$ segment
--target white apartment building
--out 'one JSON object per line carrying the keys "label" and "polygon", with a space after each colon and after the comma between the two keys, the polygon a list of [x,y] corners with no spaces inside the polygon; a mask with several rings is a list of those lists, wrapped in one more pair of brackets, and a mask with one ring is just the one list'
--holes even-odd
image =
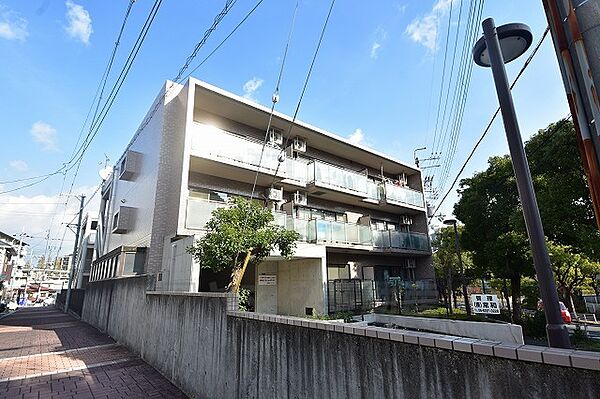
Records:
{"label": "white apartment building", "polygon": [[258,168],[258,185],[255,197],[274,212],[277,223],[299,232],[301,237],[292,260],[273,256],[246,271],[242,286],[252,291],[255,310],[266,313],[296,315],[332,313],[365,303],[385,301],[394,285],[403,284],[406,299],[422,303],[437,301],[434,279],[421,172],[418,168],[303,122],[296,121],[287,137],[292,118],[275,112],[260,166],[259,160],[271,109],[190,77],[182,86],[166,82],[147,115],[108,179],[104,180],[96,240],[96,256],[89,279],[94,281],[144,273],[154,276],[157,290],[180,291],[222,291],[228,283],[229,274],[218,275],[199,268],[185,249],[204,233],[205,224],[215,208],[225,206],[231,195],[248,197]]}

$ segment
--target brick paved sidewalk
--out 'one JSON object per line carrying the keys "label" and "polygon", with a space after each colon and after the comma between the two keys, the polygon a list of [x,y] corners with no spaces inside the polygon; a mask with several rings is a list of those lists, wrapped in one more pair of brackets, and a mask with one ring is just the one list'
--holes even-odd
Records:
{"label": "brick paved sidewalk", "polygon": [[185,398],[186,396],[150,366],[123,347],[116,344],[112,339],[86,324],[53,308],[26,308],[0,320],[0,398],[62,398]]}

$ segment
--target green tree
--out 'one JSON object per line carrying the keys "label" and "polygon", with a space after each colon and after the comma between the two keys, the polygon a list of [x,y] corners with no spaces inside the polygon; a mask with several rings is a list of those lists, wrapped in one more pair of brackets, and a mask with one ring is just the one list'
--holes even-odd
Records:
{"label": "green tree", "polygon": [[[437,228],[432,244],[433,250],[433,263],[436,275],[436,279],[438,287],[438,291],[445,303],[451,303],[453,298],[461,286],[461,277],[458,262],[455,241],[455,234],[452,226]],[[479,275],[478,271],[473,267],[471,252],[462,250],[462,257],[465,279],[464,283],[467,284]],[[460,238],[464,229],[462,225],[457,226]],[[450,272],[452,275],[452,288],[450,291]],[[449,310],[451,311],[451,305]]]}
{"label": "green tree", "polygon": [[562,120],[547,127],[531,137],[525,146],[531,170],[544,228],[545,235],[553,242],[571,246],[575,252],[584,254],[594,260],[600,261],[600,232],[597,227],[592,204],[580,155],[573,123],[567,120]]}
{"label": "green tree", "polygon": [[557,244],[551,241],[547,241],[548,248],[554,276],[558,290],[565,304],[571,312],[576,313],[573,298],[574,292],[585,287],[590,287],[593,279],[600,271],[600,264],[591,260],[585,255],[574,252],[572,247],[565,245]]}
{"label": "green tree", "polygon": [[278,249],[282,256],[289,257],[293,255],[299,234],[274,224],[274,217],[271,211],[254,202],[249,201],[241,197],[235,197],[230,202],[229,207],[219,208],[213,211],[212,218],[206,223],[207,233],[193,244],[188,250],[201,267],[217,272],[227,271],[231,272],[231,280],[228,287],[229,291],[237,293],[246,268],[250,264],[258,264],[274,250]]}
{"label": "green tree", "polygon": [[509,279],[513,302],[512,311],[514,320],[520,320],[521,310],[520,302],[521,294],[520,284],[522,276],[532,276],[534,272],[530,257],[529,247],[524,229],[524,224],[510,158],[506,156],[489,158],[488,167],[485,171],[476,173],[473,177],[461,180],[459,187],[460,198],[454,209],[454,215],[464,223],[462,238],[463,247],[472,252],[473,261],[482,275],[491,274],[498,278]]}

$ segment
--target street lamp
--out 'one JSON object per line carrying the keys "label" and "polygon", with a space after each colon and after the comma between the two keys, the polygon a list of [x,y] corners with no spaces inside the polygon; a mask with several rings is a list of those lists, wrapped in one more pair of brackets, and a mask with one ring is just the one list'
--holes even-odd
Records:
{"label": "street lamp", "polygon": [[491,67],[495,84],[510,152],[512,163],[529,239],[532,251],[534,264],[539,283],[542,300],[544,304],[548,342],[550,347],[570,348],[568,332],[562,320],[557,292],[552,273],[551,266],[536,198],[526,157],[504,64],[515,59],[524,53],[532,43],[532,35],[528,25],[517,23],[504,25],[496,28],[492,17],[482,21],[484,36],[478,40],[473,49],[473,57],[476,64],[486,67]]}
{"label": "street lamp", "polygon": [[470,302],[468,296],[467,287],[464,274],[464,266],[463,268],[461,249],[459,241],[459,237],[457,227],[457,223],[456,219],[447,219],[442,222],[446,225],[452,225],[454,230],[455,238],[455,245],[457,254],[462,287],[464,302],[465,300],[465,308],[467,315],[471,315],[471,309]]}

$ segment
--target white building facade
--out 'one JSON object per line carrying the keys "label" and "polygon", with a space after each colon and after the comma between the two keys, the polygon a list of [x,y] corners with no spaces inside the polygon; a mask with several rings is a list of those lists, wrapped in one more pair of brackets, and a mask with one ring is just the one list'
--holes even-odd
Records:
{"label": "white building facade", "polygon": [[249,268],[241,285],[253,292],[253,307],[260,312],[292,315],[325,314],[383,302],[392,294],[393,287],[402,284],[406,298],[424,303],[437,301],[421,173],[417,168],[303,122],[292,122],[289,116],[275,112],[261,158],[270,109],[190,77],[183,86],[167,82],[109,178],[103,182],[101,204],[95,243],[96,257],[89,277],[92,281],[145,273],[153,276],[156,290],[179,291],[222,291],[228,283],[229,274],[217,275],[201,269],[185,250],[202,234],[213,209],[227,205],[228,198],[235,196],[249,197],[257,170],[258,176],[255,198],[273,211],[277,223],[300,234],[297,250],[291,260],[273,256]]}

